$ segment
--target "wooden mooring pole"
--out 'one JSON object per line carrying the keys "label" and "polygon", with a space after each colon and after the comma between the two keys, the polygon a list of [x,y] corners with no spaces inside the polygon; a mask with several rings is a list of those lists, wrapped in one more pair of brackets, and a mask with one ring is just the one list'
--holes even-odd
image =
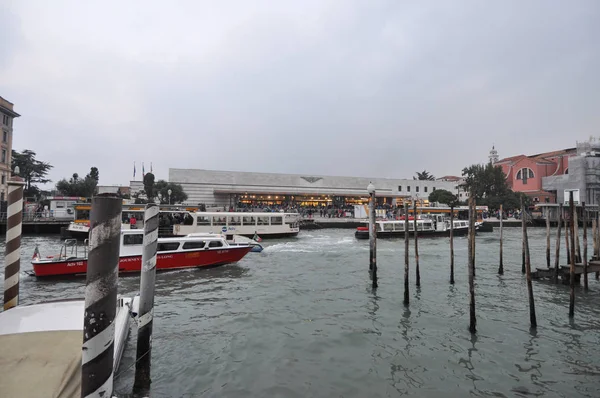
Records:
{"label": "wooden mooring pole", "polygon": [[571,218],[570,229],[571,240],[570,255],[571,259],[570,264],[570,294],[569,313],[569,317],[574,317],[575,293],[575,264],[576,260],[575,249],[575,209],[573,195],[573,191],[570,191],[569,194],[570,218]]}
{"label": "wooden mooring pole", "polygon": [[557,234],[556,243],[555,258],[554,281],[556,283],[558,283],[559,272],[560,266],[560,248],[561,230],[563,219],[563,207],[562,202],[559,206],[559,210],[557,226]]}
{"label": "wooden mooring pole", "polygon": [[120,246],[122,199],[112,195],[97,196],[92,199],[89,239],[89,251],[86,276],[82,358],[81,363],[81,397],[107,397],[112,396],[113,386],[113,369],[115,322],[117,303],[118,273]]}
{"label": "wooden mooring pole", "polygon": [[151,364],[151,343],[152,339],[154,300],[156,272],[156,262],[159,216],[159,207],[154,203],[146,205],[144,217],[144,232],[141,273],[140,278],[140,298],[138,318],[138,334],[136,358],[136,370],[135,375],[134,388],[145,391],[149,391],[151,382],[150,372]]}
{"label": "wooden mooring pole", "polygon": [[417,202],[415,199],[414,204],[414,239],[415,253],[416,275],[416,286],[420,288],[420,271],[419,264],[418,241],[418,236],[417,209]]}
{"label": "wooden mooring pole", "polygon": [[500,220],[499,229],[500,227],[500,240],[499,261],[499,265],[498,274],[502,275],[504,273],[503,260],[503,206],[504,205],[500,204],[499,214]]}
{"label": "wooden mooring pole", "polygon": [[15,166],[14,175],[8,181],[7,216],[5,253],[4,284],[4,311],[8,310],[18,305],[19,299],[20,273],[21,245],[22,225],[24,181],[19,175],[19,168]]}
{"label": "wooden mooring pole", "polygon": [[376,253],[377,233],[377,229],[375,204],[376,198],[374,185],[370,182],[367,188],[368,192],[370,196],[369,205],[369,229],[370,251],[370,257],[369,270],[372,282],[372,288],[378,288],[377,271]]}
{"label": "wooden mooring pole", "polygon": [[575,227],[574,234],[575,238],[576,258],[576,263],[581,263],[582,261],[580,242],[579,236],[579,232],[578,217],[577,209],[575,206],[574,215],[574,229]]}
{"label": "wooden mooring pole", "polygon": [[404,305],[409,305],[409,244],[409,231],[408,202],[404,202],[404,213],[405,217],[404,224],[404,230],[405,252],[405,261],[404,284]]}
{"label": "wooden mooring pole", "polygon": [[550,232],[550,208],[546,206],[546,256],[547,268],[550,268],[551,262],[551,253]]}
{"label": "wooden mooring pole", "polygon": [[[596,251],[597,249],[596,255],[596,259],[600,261],[600,207],[595,216],[596,222]],[[595,276],[596,280],[600,280],[600,272],[596,272]],[[600,204],[600,197],[598,201],[596,202]]]}
{"label": "wooden mooring pole", "polygon": [[523,203],[523,199],[521,196],[520,201],[522,228],[522,273],[524,274],[526,273],[525,256],[525,213]]}
{"label": "wooden mooring pole", "polygon": [[[564,221],[565,227],[565,240],[566,244],[567,260],[567,264],[571,264],[571,253],[569,240],[570,238],[570,229],[571,221],[567,221],[566,217]],[[571,216],[570,210],[569,209],[569,219]]]}
{"label": "wooden mooring pole", "polygon": [[532,287],[531,265],[530,256],[530,252],[529,248],[528,239],[527,228],[525,228],[525,232],[524,236],[525,240],[526,258],[526,276],[528,293],[530,314],[530,324],[532,328],[537,328],[537,323],[535,309],[534,297]]}
{"label": "wooden mooring pole", "polygon": [[587,233],[587,218],[585,202],[582,202],[582,210],[583,232],[583,258],[582,256],[584,271],[583,269],[584,275],[584,290],[587,291],[588,289],[588,261],[587,254],[588,256],[587,249],[588,244]]}
{"label": "wooden mooring pole", "polygon": [[454,248],[453,241],[454,229],[453,225],[454,217],[454,206],[451,206],[450,209],[451,210],[450,215],[450,284],[454,284],[455,283],[454,274]]}
{"label": "wooden mooring pole", "polygon": [[469,235],[468,266],[470,302],[470,318],[469,329],[471,333],[476,333],[475,299],[474,282],[474,270],[475,266],[474,261],[475,258],[473,254],[475,247],[474,243],[475,233],[475,222],[476,214],[473,195],[470,195],[469,200],[469,222],[468,226],[469,230]]}

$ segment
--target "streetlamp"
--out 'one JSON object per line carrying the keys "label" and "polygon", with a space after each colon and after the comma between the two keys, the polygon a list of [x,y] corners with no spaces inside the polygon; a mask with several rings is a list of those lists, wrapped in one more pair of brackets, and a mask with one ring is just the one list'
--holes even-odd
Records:
{"label": "streetlamp", "polygon": [[377,276],[376,253],[376,227],[375,204],[375,186],[370,182],[367,188],[370,197],[369,204],[369,229],[370,251],[370,258],[369,269],[371,274],[372,284],[372,288],[377,288]]}
{"label": "streetlamp", "polygon": [[159,204],[162,204],[162,195],[159,191],[157,195],[158,196],[159,202]]}
{"label": "streetlamp", "polygon": [[170,189],[168,189],[167,194],[168,192],[169,204],[170,206],[171,204],[171,198],[172,190]]}

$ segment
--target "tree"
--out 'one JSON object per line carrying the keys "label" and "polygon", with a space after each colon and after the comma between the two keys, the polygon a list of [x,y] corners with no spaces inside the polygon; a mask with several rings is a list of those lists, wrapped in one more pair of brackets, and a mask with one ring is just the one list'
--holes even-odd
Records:
{"label": "tree", "polygon": [[98,169],[96,167],[92,167],[84,179],[80,179],[78,173],[73,174],[70,180],[62,179],[56,185],[56,189],[62,194],[66,196],[71,196],[92,197],[94,194],[97,186],[99,175]]}
{"label": "tree", "polygon": [[27,149],[20,152],[13,150],[11,168],[19,167],[19,175],[23,178],[25,183],[24,192],[24,196],[27,197],[38,196],[40,191],[36,184],[45,184],[52,181],[45,176],[53,166],[46,162],[40,161],[36,159],[36,152]]}
{"label": "tree", "polygon": [[167,182],[163,180],[158,180],[154,187],[155,191],[159,196],[161,204],[169,204],[169,195],[168,191],[171,190],[170,200],[170,204],[181,203],[188,199],[187,195],[180,184],[172,183]]}
{"label": "tree", "polygon": [[469,167],[464,168],[462,174],[465,178],[465,182],[463,188],[474,196],[478,205],[486,205],[493,211],[498,210],[501,203],[505,210],[515,209],[520,207],[520,200],[522,196],[524,201],[524,206],[529,206],[531,203],[531,199],[522,193],[513,192],[509,187],[504,173],[501,167],[489,163],[484,166],[476,164]]}
{"label": "tree", "polygon": [[427,199],[431,202],[436,202],[448,205],[450,206],[457,203],[457,196],[453,194],[450,191],[442,189],[437,189],[431,193]]}
{"label": "tree", "polygon": [[425,170],[422,172],[418,172],[416,173],[416,177],[413,177],[414,180],[424,180],[431,181],[435,180],[435,177],[427,171]]}
{"label": "tree", "polygon": [[152,202],[155,196],[155,192],[154,188],[155,182],[155,178],[154,174],[150,173],[146,173],[143,178],[144,191],[145,191],[147,198],[149,202]]}

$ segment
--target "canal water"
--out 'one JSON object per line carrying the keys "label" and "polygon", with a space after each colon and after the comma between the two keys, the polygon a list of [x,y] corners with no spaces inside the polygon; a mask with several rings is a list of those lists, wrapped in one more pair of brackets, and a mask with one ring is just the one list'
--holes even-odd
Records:
{"label": "canal water", "polygon": [[[578,286],[575,319],[568,320],[569,287],[534,281],[538,326],[537,331],[530,331],[525,277],[521,273],[520,228],[505,229],[505,275],[498,276],[498,232],[478,234],[476,291],[478,332],[474,337],[468,331],[467,239],[455,238],[456,285],[449,285],[449,239],[420,239],[421,289],[415,288],[414,247],[411,239],[410,307],[403,306],[404,240],[378,240],[379,290],[371,290],[368,274],[368,241],[355,241],[352,230],[333,229],[303,232],[296,238],[263,242],[266,247],[262,254],[250,253],[238,264],[207,270],[195,269],[158,274],[152,362],[152,397],[395,397],[399,396],[440,397],[492,396],[497,397],[600,397],[600,283],[591,276],[589,293]],[[21,304],[84,295],[84,280],[54,281],[38,280],[22,273]],[[115,383],[117,396],[131,397],[134,369],[135,335],[133,331]],[[37,244],[44,255],[59,251],[59,237],[27,236],[23,238],[24,269],[32,269],[28,263]],[[533,267],[545,265],[545,229],[529,229]],[[120,294],[134,294],[140,285],[138,276],[120,277]],[[554,229],[551,242],[554,254]]]}

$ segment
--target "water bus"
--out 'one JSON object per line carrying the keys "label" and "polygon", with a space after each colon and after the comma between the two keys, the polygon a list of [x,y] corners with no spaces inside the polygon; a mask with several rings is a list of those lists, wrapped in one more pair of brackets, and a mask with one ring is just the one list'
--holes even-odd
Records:
{"label": "water bus", "polygon": [[300,217],[298,213],[269,212],[196,212],[190,214],[191,218],[188,223],[174,225],[172,232],[174,236],[184,236],[195,233],[222,233],[228,235],[238,235],[246,237],[253,237],[257,235],[263,238],[277,238],[295,236],[299,233],[299,223]]}
{"label": "water bus", "polygon": [[[156,270],[169,270],[196,267],[213,267],[233,263],[239,261],[252,249],[251,245],[239,243],[230,245],[222,235],[215,235],[163,238],[158,239]],[[41,257],[37,252],[32,261],[34,275],[40,277],[66,275],[85,275],[87,267],[87,241],[80,247],[76,239],[70,239],[65,241],[58,256]],[[141,261],[144,235],[143,230],[121,230],[120,243],[120,249],[119,272],[139,272],[141,268]]]}

